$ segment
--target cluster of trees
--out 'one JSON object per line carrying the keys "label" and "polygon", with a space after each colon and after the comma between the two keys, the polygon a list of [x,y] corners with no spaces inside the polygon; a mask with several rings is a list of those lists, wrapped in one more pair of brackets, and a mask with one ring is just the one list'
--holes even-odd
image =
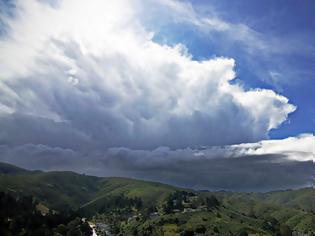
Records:
{"label": "cluster of trees", "polygon": [[143,203],[141,198],[137,197],[133,198],[129,198],[123,195],[119,195],[117,196],[112,196],[107,198],[102,201],[102,205],[100,208],[99,213],[108,213],[114,211],[118,209],[126,209],[124,210],[130,211],[134,208],[137,210],[141,210],[143,207]]}
{"label": "cluster of trees", "polygon": [[207,209],[210,210],[218,207],[219,205],[220,207],[220,202],[218,200],[215,196],[211,195],[210,197],[206,197],[205,202]]}
{"label": "cluster of trees", "polygon": [[110,227],[110,231],[115,235],[120,235],[121,225],[123,222],[127,222],[129,217],[140,214],[142,218],[144,215],[148,215],[150,211],[148,207],[144,207],[142,199],[138,197],[130,198],[122,194],[115,196],[109,196],[103,199],[95,206],[89,209],[81,209],[80,211],[83,215],[93,217],[93,221],[106,223]]}
{"label": "cluster of trees", "polygon": [[208,210],[210,210],[219,206],[221,204],[220,203],[216,197],[212,195],[210,197],[202,198],[201,198],[192,192],[182,191],[177,191],[175,192],[170,194],[167,199],[165,203],[162,207],[163,207],[163,211],[167,214],[171,213],[176,209],[182,211],[185,207],[185,203],[189,204],[192,208],[196,208],[201,206],[205,206]]}
{"label": "cluster of trees", "polygon": [[75,212],[54,212],[50,211],[44,215],[37,209],[38,202],[33,197],[20,195],[16,196],[8,193],[0,192],[0,235],[16,236],[20,235],[31,236],[56,236],[60,235],[73,236],[71,235],[85,236],[92,235],[92,230],[87,223],[82,221]]}
{"label": "cluster of trees", "polygon": [[275,234],[273,235],[287,236],[291,236],[292,234],[292,230],[286,224],[282,223],[279,222],[279,221],[272,217],[269,217],[265,219],[262,224],[262,229],[263,229],[267,231],[272,232]]}
{"label": "cluster of trees", "polygon": [[190,198],[196,196],[194,193],[185,191],[177,191],[175,192],[170,194],[167,198],[166,202],[163,206],[163,211],[167,214],[171,213],[176,209],[181,210],[185,209],[184,208],[183,202],[188,202]]}

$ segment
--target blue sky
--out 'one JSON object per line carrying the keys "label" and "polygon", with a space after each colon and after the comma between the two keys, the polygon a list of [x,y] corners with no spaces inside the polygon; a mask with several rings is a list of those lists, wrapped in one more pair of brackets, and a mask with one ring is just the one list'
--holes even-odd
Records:
{"label": "blue sky", "polygon": [[183,27],[182,23],[169,24],[169,21],[159,26],[160,33],[156,35],[156,40],[171,43],[181,42],[187,46],[194,57],[200,59],[216,56],[233,57],[236,61],[237,81],[239,78],[246,88],[264,88],[271,89],[287,97],[298,108],[295,112],[289,115],[289,119],[278,128],[270,131],[270,138],[283,138],[297,135],[301,133],[315,133],[315,108],[314,104],[315,84],[315,18],[314,14],[315,6],[314,1],[253,1],[249,0],[231,1],[222,0],[218,1],[199,1],[189,1],[200,16],[206,17],[215,15],[224,21],[234,24],[244,24],[267,40],[266,43],[276,47],[280,44],[290,44],[274,52],[263,52],[259,51],[250,56],[246,51],[245,46],[232,40],[219,33],[218,38],[196,31],[194,27]]}
{"label": "blue sky", "polygon": [[[226,9],[231,9],[227,12],[225,12],[224,17],[230,21],[244,22],[252,28],[271,37],[276,37],[283,41],[293,39],[297,41],[297,45],[291,45],[297,48],[297,52],[292,54],[277,55],[275,60],[271,60],[263,61],[261,66],[265,66],[270,69],[280,60],[279,72],[284,77],[280,84],[281,88],[280,92],[289,98],[299,108],[289,117],[291,122],[270,133],[271,138],[281,138],[307,132],[314,133],[315,129],[315,108],[314,104],[315,84],[315,51],[314,47],[315,37],[315,21],[314,16],[315,2],[307,0],[305,1],[250,1],[246,1],[215,1],[215,5],[218,10],[222,12]],[[272,84],[259,84],[264,78],[252,78],[248,75],[244,74],[244,80],[249,83],[257,84],[265,87],[272,86],[272,88],[277,90],[277,85]],[[298,52],[300,45],[309,45],[312,50]],[[242,70],[239,74],[242,75]],[[237,56],[242,57],[242,55]]]}

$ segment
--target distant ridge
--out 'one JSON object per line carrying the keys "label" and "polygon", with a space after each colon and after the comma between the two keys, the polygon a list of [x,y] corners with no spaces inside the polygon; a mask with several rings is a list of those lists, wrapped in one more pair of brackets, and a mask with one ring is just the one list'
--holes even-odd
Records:
{"label": "distant ridge", "polygon": [[95,204],[110,195],[119,195],[123,194],[129,197],[142,197],[145,204],[150,202],[151,203],[161,202],[172,192],[180,189],[175,187],[161,183],[118,177],[99,177],[84,175],[69,171],[52,171],[48,172],[40,171],[31,171],[23,169],[7,163],[0,163],[0,191],[5,191],[18,192],[34,196],[41,201],[51,209],[58,208],[69,208],[76,209],[84,205],[86,207],[91,205],[95,209]]}
{"label": "distant ridge", "polygon": [[[76,209],[80,207],[91,207],[95,208],[103,199],[109,196],[121,195],[122,194],[128,197],[141,197],[145,204],[158,204],[164,201],[171,192],[185,189],[161,183],[134,179],[121,177],[99,177],[84,175],[69,171],[53,171],[49,172],[39,171],[31,171],[6,163],[0,163],[0,191],[15,191],[33,195],[42,201],[43,203],[51,208],[57,208],[66,205],[71,208]],[[188,190],[204,195],[213,194],[221,198],[227,199],[233,203],[241,199],[246,199],[246,201],[258,201],[262,203],[296,208],[315,212],[315,192],[314,188],[303,188],[296,190],[282,190],[263,193],[256,192],[250,193],[219,191],[213,192],[206,190],[197,191],[193,190]]]}
{"label": "distant ridge", "polygon": [[18,167],[8,163],[0,162],[0,174],[15,174],[29,172],[28,170]]}

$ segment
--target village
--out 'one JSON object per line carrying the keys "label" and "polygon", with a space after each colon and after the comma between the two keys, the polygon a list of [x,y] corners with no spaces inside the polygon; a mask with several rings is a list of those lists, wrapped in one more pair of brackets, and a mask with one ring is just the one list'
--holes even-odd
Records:
{"label": "village", "polygon": [[220,205],[219,201],[213,196],[202,198],[198,196],[192,192],[182,191],[177,191],[170,194],[167,199],[162,206],[158,207],[153,206],[149,207],[145,207],[141,209],[132,208],[128,213],[121,214],[118,220],[115,213],[105,214],[100,214],[94,217],[91,226],[95,232],[95,235],[102,236],[115,235],[115,231],[120,227],[120,223],[125,224],[130,224],[146,220],[153,220],[158,218],[164,215],[173,214],[181,214],[204,211],[208,211],[214,209]]}

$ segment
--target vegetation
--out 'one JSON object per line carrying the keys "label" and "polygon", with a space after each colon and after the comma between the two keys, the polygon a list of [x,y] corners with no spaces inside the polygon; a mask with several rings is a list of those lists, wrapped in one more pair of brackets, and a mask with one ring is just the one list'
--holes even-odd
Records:
{"label": "vegetation", "polygon": [[0,210],[0,235],[91,235],[91,228],[83,219],[87,217],[89,221],[93,222],[99,235],[106,235],[110,232],[114,235],[150,235],[154,236],[167,235],[240,235],[244,236],[273,235],[281,236],[294,235],[315,235],[315,216],[314,212],[315,200],[315,190],[311,188],[263,193],[207,192],[182,189],[163,184],[123,178],[102,178],[77,174],[72,172],[52,172],[30,171],[6,164],[0,164]]}
{"label": "vegetation", "polygon": [[131,198],[138,197],[142,197],[144,205],[159,204],[172,192],[177,188],[165,184],[122,178],[101,178],[92,176],[82,175],[72,172],[52,172],[30,171],[21,169],[13,174],[8,174],[8,171],[13,172],[9,169],[15,170],[17,167],[7,164],[0,163],[0,191],[21,192],[26,192],[38,199],[50,208],[61,208],[76,209],[82,206],[93,206],[99,202],[111,196],[124,195]]}
{"label": "vegetation", "polygon": [[17,235],[34,236],[39,236],[78,235],[86,236],[91,235],[92,231],[87,222],[82,221],[74,212],[54,212],[50,211],[46,214],[43,214],[38,208],[38,202],[33,198],[29,196],[13,196],[10,194],[0,192],[0,235],[17,236]]}

